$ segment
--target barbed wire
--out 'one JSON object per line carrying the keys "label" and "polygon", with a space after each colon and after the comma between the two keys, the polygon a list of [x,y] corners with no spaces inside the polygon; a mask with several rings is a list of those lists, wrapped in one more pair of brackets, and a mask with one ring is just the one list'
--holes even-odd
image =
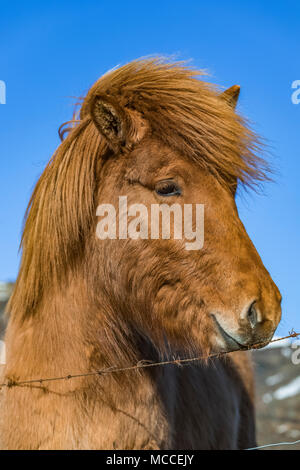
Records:
{"label": "barbed wire", "polygon": [[[190,358],[178,359],[157,362],[145,361],[147,360],[140,361],[135,365],[124,367],[113,367],[77,374],[71,374],[63,376],[16,381],[9,379],[7,382],[0,384],[0,390],[4,387],[8,388],[25,385],[37,383],[41,384],[45,382],[49,382],[63,380],[68,380],[83,377],[113,373],[130,371],[152,367],[162,366],[172,364],[174,365],[185,364],[202,360],[206,360],[210,358],[217,358],[239,351],[244,351],[255,350],[266,343],[264,342],[258,342],[244,349],[228,351]],[[256,450],[278,446],[289,446],[299,444],[300,440],[295,440],[297,441],[272,443],[244,449],[245,450]],[[272,340],[269,344],[281,341],[286,339],[300,337],[300,333],[296,333],[293,329],[289,333],[289,335]]]}
{"label": "barbed wire", "polygon": [[[155,367],[173,364],[174,365],[179,365],[215,358],[219,358],[231,353],[239,351],[244,351],[255,350],[266,343],[264,342],[259,342],[243,349],[220,352],[204,356],[200,356],[191,358],[178,359],[156,362],[152,362],[147,360],[143,360],[134,365],[122,367],[112,367],[86,372],[87,373],[70,374],[62,376],[43,378],[16,381],[12,379],[8,379],[8,381],[0,384],[0,390],[4,387],[9,388],[37,383],[42,384],[46,382],[51,382],[85,377],[97,375],[103,375],[113,373],[127,372],[151,367]],[[277,338],[269,342],[269,344],[284,340],[285,339],[298,337],[300,333],[296,333],[292,328],[288,336]]]}

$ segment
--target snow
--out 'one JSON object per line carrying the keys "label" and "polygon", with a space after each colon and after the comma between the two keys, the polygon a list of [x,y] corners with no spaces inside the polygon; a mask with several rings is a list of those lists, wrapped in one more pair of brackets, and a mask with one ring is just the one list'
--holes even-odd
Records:
{"label": "snow", "polygon": [[285,358],[289,358],[291,355],[291,349],[286,348],[282,348],[281,352],[282,356],[287,357]]}
{"label": "snow", "polygon": [[0,364],[5,364],[6,362],[6,355],[5,344],[4,342],[0,340]]}
{"label": "snow", "polygon": [[286,385],[283,386],[278,389],[273,393],[273,397],[278,400],[286,399],[287,398],[300,394],[300,377],[294,378],[291,382]]}
{"label": "snow", "polygon": [[277,425],[277,432],[281,434],[286,433],[289,429],[289,425],[284,423],[282,425],[281,423],[278,427]]}
{"label": "snow", "polygon": [[[275,341],[277,342],[270,343],[264,348],[263,349],[283,348],[287,348],[291,347],[292,339],[293,338],[287,338],[280,341]],[[280,338],[278,336],[274,336],[272,339],[272,341]]]}
{"label": "snow", "polygon": [[272,399],[272,394],[270,393],[266,393],[262,396],[264,397],[262,398],[264,403],[267,404],[271,402],[273,398]]}
{"label": "snow", "polygon": [[265,381],[268,386],[273,386],[277,384],[283,380],[284,376],[282,373],[278,373],[278,374],[267,377]]}
{"label": "snow", "polygon": [[10,295],[11,289],[9,284],[1,281],[0,284],[0,301],[7,301]]}
{"label": "snow", "polygon": [[290,430],[289,432],[289,436],[292,438],[296,439],[300,437],[300,431],[295,429],[296,430]]}

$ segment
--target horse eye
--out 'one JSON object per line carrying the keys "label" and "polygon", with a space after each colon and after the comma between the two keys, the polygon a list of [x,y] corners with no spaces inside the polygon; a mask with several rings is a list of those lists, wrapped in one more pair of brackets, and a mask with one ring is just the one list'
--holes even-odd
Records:
{"label": "horse eye", "polygon": [[161,196],[168,196],[181,195],[181,190],[177,183],[167,180],[166,181],[162,181],[157,184],[155,188],[156,193]]}

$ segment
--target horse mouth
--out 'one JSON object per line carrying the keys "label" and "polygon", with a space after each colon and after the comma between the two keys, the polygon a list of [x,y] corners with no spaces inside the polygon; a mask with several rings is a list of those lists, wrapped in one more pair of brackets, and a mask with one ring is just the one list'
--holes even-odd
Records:
{"label": "horse mouth", "polygon": [[247,350],[251,348],[251,345],[247,345],[239,342],[233,337],[221,326],[216,317],[213,313],[211,315],[216,325],[219,335],[221,336],[227,347],[229,351],[243,350]]}

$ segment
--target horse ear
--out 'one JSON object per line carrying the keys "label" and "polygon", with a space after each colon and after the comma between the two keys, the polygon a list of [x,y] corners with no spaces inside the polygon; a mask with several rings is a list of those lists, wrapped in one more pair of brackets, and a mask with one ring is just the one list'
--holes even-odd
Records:
{"label": "horse ear", "polygon": [[238,85],[234,85],[223,92],[220,96],[223,99],[227,101],[230,106],[234,109],[235,108],[239,97],[240,91],[240,86]]}
{"label": "horse ear", "polygon": [[129,129],[129,123],[130,119],[128,113],[112,98],[105,95],[97,94],[92,100],[90,106],[90,113],[93,121],[99,131],[106,139],[110,147],[116,152],[124,145],[126,145],[126,140]]}

